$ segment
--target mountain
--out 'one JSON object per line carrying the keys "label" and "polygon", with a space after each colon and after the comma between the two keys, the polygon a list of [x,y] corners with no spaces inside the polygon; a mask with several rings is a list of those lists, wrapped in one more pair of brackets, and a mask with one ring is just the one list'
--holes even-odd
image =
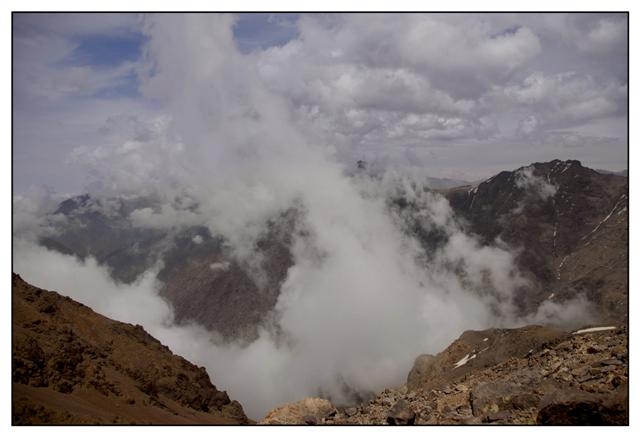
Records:
{"label": "mountain", "polygon": [[[503,247],[513,253],[519,271],[528,281],[518,289],[515,302],[522,315],[533,314],[547,303],[561,303],[582,296],[592,304],[594,322],[615,327],[610,329],[572,333],[568,327],[539,326],[466,332],[439,355],[419,355],[403,387],[389,388],[361,405],[335,408],[327,399],[307,399],[272,410],[263,423],[586,423],[620,424],[628,422],[628,230],[628,178],[585,168],[580,162],[556,160],[502,172],[477,184],[438,189],[417,183],[412,189],[434,195],[444,209],[452,208],[456,225],[485,245]],[[111,321],[66,298],[31,287],[14,276],[14,423],[35,422],[58,423],[165,422],[197,423],[248,422],[241,408],[212,385],[204,371],[175,356],[140,328]],[[95,198],[85,195],[63,201],[49,219],[53,231],[39,241],[48,248],[82,258],[92,256],[109,269],[115,281],[130,283],[150,267],[159,265],[160,294],[172,305],[177,322],[196,322],[228,339],[254,339],[259,325],[267,321],[278,299],[279,289],[293,263],[291,244],[299,213],[294,208],[271,217],[253,247],[256,263],[249,264],[235,257],[226,240],[202,226],[164,228],[144,227],[132,219],[136,210],[161,211],[161,201],[151,198]],[[433,225],[416,199],[401,189],[385,200],[390,213],[425,250],[425,263],[451,236]],[[176,201],[171,207],[182,212],[197,211],[198,204]],[[150,360],[139,360],[138,348],[155,351]]]}
{"label": "mountain", "polygon": [[115,279],[121,282],[129,283],[135,280],[139,275],[152,266],[158,256],[165,233],[156,229],[133,227],[128,219],[129,214],[137,209],[152,207],[153,199],[143,197],[129,198],[115,198],[93,199],[88,193],[62,201],[49,218],[50,224],[56,230],[52,234],[41,237],[40,243],[47,248],[83,259],[91,255],[102,265],[107,266]]}
{"label": "mountain", "polygon": [[490,329],[482,331],[467,331],[437,356],[423,355],[417,358],[405,385],[384,390],[368,402],[348,407],[334,407],[328,400],[313,398],[277,407],[268,413],[260,423],[301,424],[431,424],[480,424],[629,425],[628,354],[627,328],[611,326],[589,328],[572,332],[541,326],[527,326],[515,329]]}
{"label": "mountain", "polygon": [[239,402],[230,400],[226,392],[218,390],[211,382],[205,369],[194,365],[173,353],[139,326],[114,321],[94,312],[89,308],[55,292],[43,290],[26,283],[19,275],[12,274],[12,421],[14,425],[31,424],[243,424],[249,423]]}
{"label": "mountain", "polygon": [[584,295],[597,306],[599,319],[603,322],[625,320],[628,312],[628,178],[611,174],[603,174],[582,166],[579,161],[555,161],[538,163],[512,171],[504,171],[476,186],[467,186],[439,191],[446,197],[457,214],[465,220],[468,231],[479,236],[484,243],[490,244],[498,239],[519,251],[517,264],[530,280],[531,286],[520,302],[523,308],[534,308],[546,299],[565,300],[580,294]]}
{"label": "mountain", "polygon": [[[596,304],[596,319],[604,322],[624,320],[627,314],[628,262],[628,178],[600,173],[582,166],[580,162],[555,160],[501,173],[476,185],[437,189],[426,183],[421,188],[446,197],[466,232],[477,236],[486,245],[505,244],[517,254],[516,263],[529,284],[520,290],[516,301],[522,314],[532,313],[548,300],[563,301],[582,295]],[[48,248],[80,257],[94,256],[100,264],[107,266],[116,280],[129,283],[160,260],[164,263],[157,277],[163,282],[159,293],[173,305],[177,322],[196,322],[226,338],[254,339],[259,325],[265,321],[277,302],[280,288],[292,263],[291,234],[297,219],[296,211],[292,209],[272,217],[253,249],[259,265],[249,265],[235,257],[222,237],[211,234],[205,226],[195,226],[162,230],[142,227],[131,221],[131,213],[137,209],[160,210],[159,200],[151,198],[94,198],[85,194],[63,202],[51,217],[51,225],[57,231],[41,239],[41,243]],[[410,211],[414,226],[407,230],[421,242],[427,253],[434,251],[446,236],[424,231],[419,210],[411,211],[412,205],[402,197],[389,201],[389,209]],[[178,210],[197,211],[197,203],[175,201],[173,207]]]}
{"label": "mountain", "polygon": [[[275,305],[280,287],[292,262],[289,250],[292,211],[286,212],[270,221],[264,234],[255,243],[254,251],[262,261],[256,273],[255,268],[235,259],[222,237],[211,235],[207,227],[199,226],[163,229],[137,226],[131,218],[131,213],[137,210],[150,209],[159,212],[161,205],[157,199],[147,197],[127,198],[94,198],[87,194],[65,200],[49,217],[49,224],[54,231],[40,238],[39,243],[49,249],[76,256],[81,259],[91,256],[101,265],[106,266],[114,280],[124,283],[133,283],[144,271],[163,261],[158,277],[162,285],[159,293],[172,304],[176,321],[185,323],[194,321],[226,338],[252,338],[256,336],[257,327]],[[182,211],[198,207],[187,203]],[[259,275],[266,277],[266,281],[256,280]],[[174,204],[175,209],[180,209],[182,205]]]}

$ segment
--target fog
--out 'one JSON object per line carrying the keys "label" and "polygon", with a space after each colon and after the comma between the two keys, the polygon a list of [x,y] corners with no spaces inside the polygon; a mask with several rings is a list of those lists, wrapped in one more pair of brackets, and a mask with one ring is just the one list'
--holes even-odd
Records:
{"label": "fog", "polygon": [[[256,420],[278,404],[321,394],[340,404],[354,401],[354,392],[361,395],[402,384],[417,354],[439,352],[465,330],[559,320],[567,314],[565,308],[552,303],[528,319],[515,317],[512,296],[527,283],[514,266],[514,253],[498,241],[487,247],[463,232],[445,198],[415,188],[405,177],[389,174],[380,179],[347,176],[331,145],[318,143],[296,122],[288,103],[264,87],[253,65],[236,48],[231,34],[232,16],[159,15],[145,18],[144,27],[149,39],[145,48],[146,70],[141,71],[143,94],[164,104],[171,117],[155,125],[154,134],[93,158],[103,192],[120,195],[153,194],[165,201],[161,209],[141,208],[131,213],[130,220],[137,226],[155,228],[206,225],[214,235],[223,235],[238,258],[254,262],[253,244],[270,218],[292,207],[299,213],[291,244],[294,263],[285,277],[271,322],[261,328],[257,339],[249,344],[221,343],[216,335],[196,325],[175,325],[171,305],[158,296],[157,264],[130,285],[115,284],[107,270],[90,257],[83,261],[38,247],[35,237],[45,231],[41,217],[46,209],[20,200],[25,218],[14,231],[14,270],[35,285],[63,293],[114,319],[139,324],[174,351],[208,370],[215,385],[240,401],[248,415]],[[437,230],[446,236],[446,242],[433,253],[426,253],[406,229],[407,220],[418,217],[429,230]],[[399,192],[417,206],[411,217],[390,210],[384,200]],[[556,193],[524,170],[522,183],[548,197]],[[197,208],[176,208],[175,199],[192,199]],[[586,303],[575,301],[570,306],[580,313]],[[210,267],[223,270],[229,266],[221,263]],[[82,155],[89,164],[92,156]]]}

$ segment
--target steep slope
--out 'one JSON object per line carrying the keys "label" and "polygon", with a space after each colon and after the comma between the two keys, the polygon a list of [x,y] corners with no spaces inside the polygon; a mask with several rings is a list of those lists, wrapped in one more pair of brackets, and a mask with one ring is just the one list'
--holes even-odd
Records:
{"label": "steep slope", "polygon": [[442,191],[456,212],[467,221],[467,228],[488,243],[498,238],[519,251],[517,259],[518,266],[531,280],[532,287],[527,294],[521,297],[521,306],[528,309],[536,307],[546,299],[564,300],[583,293],[599,307],[598,315],[602,321],[624,321],[627,315],[628,272],[628,178],[611,174],[602,174],[582,166],[579,161],[563,161],[555,160],[547,163],[538,163],[509,172],[505,171],[476,186],[468,186]]}
{"label": "steep slope", "polygon": [[265,233],[255,242],[253,253],[257,262],[253,265],[239,261],[224,249],[222,240],[218,239],[218,246],[212,246],[209,232],[204,229],[198,234],[204,236],[202,244],[194,244],[191,237],[184,238],[181,233],[174,240],[174,244],[164,255],[165,266],[159,273],[158,277],[164,284],[159,293],[174,306],[176,321],[181,322],[194,321],[229,338],[251,340],[257,335],[257,328],[274,307],[278,298],[280,286],[292,264],[292,256],[289,249],[291,241],[291,230],[294,225],[294,214],[290,211],[269,222]]}
{"label": "steep slope", "polygon": [[12,420],[14,424],[128,423],[181,424],[244,424],[248,421],[239,402],[230,400],[225,391],[220,391],[212,384],[206,371],[171,353],[169,349],[144,331],[143,327],[113,321],[94,312],[87,307],[57,293],[40,289],[30,285],[14,273],[12,294],[13,312]]}

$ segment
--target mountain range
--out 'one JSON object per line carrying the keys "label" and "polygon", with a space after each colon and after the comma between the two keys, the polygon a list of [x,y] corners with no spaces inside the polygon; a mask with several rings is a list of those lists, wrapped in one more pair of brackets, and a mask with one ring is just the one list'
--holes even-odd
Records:
{"label": "mountain range", "polygon": [[[275,409],[262,420],[266,423],[570,423],[588,412],[601,423],[618,424],[628,422],[627,399],[628,251],[628,177],[589,169],[579,162],[554,160],[500,173],[480,183],[453,187],[415,186],[416,190],[446,199],[460,228],[484,245],[508,248],[524,281],[513,298],[520,316],[537,313],[548,302],[562,303],[580,297],[589,301],[591,325],[605,325],[607,329],[576,334],[565,327],[532,326],[510,330],[468,331],[438,355],[419,356],[404,386],[390,389],[359,405],[334,407],[328,400],[309,400]],[[32,287],[15,274],[13,278],[13,423],[250,423],[239,404],[212,385],[205,371],[174,355],[141,328],[109,320],[68,298]],[[115,282],[132,283],[149,269],[157,265],[161,296],[170,303],[177,323],[194,322],[231,340],[253,340],[277,304],[281,285],[293,263],[292,232],[299,217],[294,208],[273,216],[254,245],[264,276],[256,275],[255,267],[238,258],[222,236],[212,235],[206,226],[142,227],[130,219],[134,210],[162,208],[154,197],[94,197],[87,194],[64,200],[48,217],[51,231],[39,238],[40,245],[83,260],[90,256],[107,268]],[[419,243],[428,259],[449,238],[424,222],[419,203],[402,191],[386,198],[387,209],[405,220],[405,230]],[[197,205],[175,199],[174,208],[197,209]],[[153,360],[136,360],[140,350],[148,351]]]}

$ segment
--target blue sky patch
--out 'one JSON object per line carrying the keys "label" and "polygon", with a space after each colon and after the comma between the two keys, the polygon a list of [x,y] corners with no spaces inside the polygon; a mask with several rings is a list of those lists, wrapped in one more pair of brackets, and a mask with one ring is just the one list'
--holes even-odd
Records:
{"label": "blue sky patch", "polygon": [[299,14],[281,13],[249,13],[240,15],[233,28],[234,37],[241,52],[246,54],[258,50],[263,50],[275,46],[281,46],[298,36],[298,31],[296,25]]}
{"label": "blue sky patch", "polygon": [[85,36],[76,40],[78,46],[75,51],[71,62],[75,64],[87,64],[98,67],[114,67],[121,64],[126,61],[135,61],[141,56],[142,48],[145,38],[142,33],[136,33],[126,36],[105,36],[101,35],[89,36]]}

